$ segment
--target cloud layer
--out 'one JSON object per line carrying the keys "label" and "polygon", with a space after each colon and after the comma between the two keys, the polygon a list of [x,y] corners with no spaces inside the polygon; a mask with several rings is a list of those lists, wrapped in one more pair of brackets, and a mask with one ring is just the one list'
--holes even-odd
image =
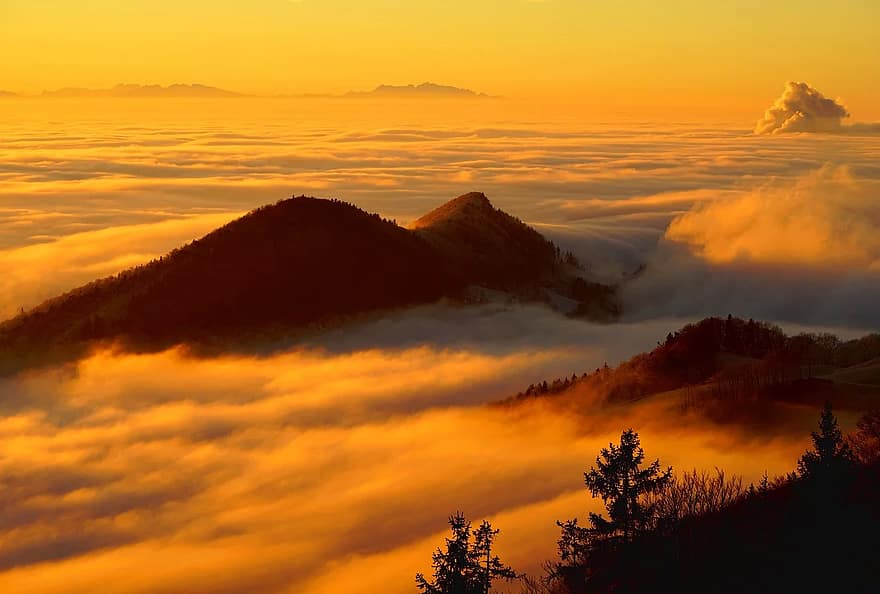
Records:
{"label": "cloud layer", "polygon": [[848,167],[828,165],[793,182],[769,183],[754,190],[726,199],[719,199],[702,203],[672,221],[666,232],[667,239],[688,244],[709,261],[719,263],[743,261],[785,265],[846,267],[880,272],[880,235],[876,232],[880,224],[880,184],[854,179]]}
{"label": "cloud layer", "polygon": [[770,180],[749,191],[732,193],[699,203],[672,221],[641,277],[624,287],[625,307],[632,319],[649,319],[654,316],[723,315],[730,313],[745,317],[823,325],[841,325],[867,329],[880,327],[880,314],[873,305],[880,297],[880,242],[875,231],[880,221],[880,186],[876,179],[856,178],[848,167],[827,165],[793,180]]}
{"label": "cloud layer", "polygon": [[625,426],[637,425],[649,452],[676,466],[710,468],[716,464],[755,480],[766,469],[774,474],[789,469],[806,441],[814,416],[811,410],[796,418],[791,429],[765,438],[736,427],[720,428],[682,417],[667,425],[663,408],[594,411],[584,402],[572,409],[552,409],[538,403],[514,409],[478,406],[517,390],[526,379],[574,364],[575,354],[564,350],[527,350],[496,354],[479,350],[441,350],[425,347],[399,350],[371,350],[332,355],[312,351],[282,353],[270,358],[227,357],[196,361],[177,351],[144,356],[97,353],[74,367],[4,381],[0,440],[5,454],[0,462],[0,589],[11,594],[61,594],[100,590],[126,594],[162,592],[238,593],[411,592],[414,572],[428,569],[432,549],[442,542],[445,516],[459,508],[476,518],[491,517],[503,530],[499,552],[521,570],[536,571],[541,560],[551,556],[556,538],[554,520],[585,514],[596,507],[582,488],[580,476],[599,450]]}
{"label": "cloud layer", "polygon": [[0,315],[165,251],[252,207],[295,193],[339,196],[404,223],[456,195],[475,189],[577,253],[601,277],[614,280],[647,260],[647,272],[626,289],[628,318],[621,324],[598,326],[568,320],[540,307],[426,307],[386,316],[311,339],[304,350],[194,360],[180,350],[143,356],[99,352],[73,366],[0,381],[0,590],[13,594],[103,591],[121,594],[411,592],[414,571],[426,570],[448,513],[460,508],[474,518],[489,517],[503,529],[499,552],[520,570],[531,571],[554,551],[556,521],[595,509],[579,478],[601,447],[630,424],[641,430],[648,453],[680,468],[720,466],[751,478],[790,470],[814,423],[813,411],[793,414],[791,425],[769,436],[737,426],[718,427],[696,418],[668,418],[670,401],[649,408],[596,410],[588,398],[564,410],[536,403],[517,409],[482,407],[535,381],[587,370],[645,350],[684,322],[705,314],[745,313],[768,319],[876,326],[879,322],[875,238],[879,137],[783,135],[770,139],[736,127],[548,120],[548,114],[344,113],[341,106],[255,102],[245,113],[139,113],[54,114],[0,121]]}
{"label": "cloud layer", "polygon": [[880,135],[834,134],[818,143],[807,135],[777,135],[772,139],[733,127],[686,124],[599,123],[522,113],[480,112],[481,106],[430,114],[381,111],[323,102],[254,101],[231,106],[203,105],[162,113],[135,105],[125,112],[76,112],[76,106],[63,105],[64,113],[13,116],[0,123],[0,271],[0,317],[36,304],[42,298],[151,257],[241,212],[297,192],[340,197],[405,224],[451,197],[473,190],[485,191],[496,205],[529,222],[589,263],[597,277],[612,282],[654,256],[670,222],[699,204],[740,195],[765,186],[769,178],[782,185],[822,168],[827,163],[845,164],[859,184],[880,180]]}

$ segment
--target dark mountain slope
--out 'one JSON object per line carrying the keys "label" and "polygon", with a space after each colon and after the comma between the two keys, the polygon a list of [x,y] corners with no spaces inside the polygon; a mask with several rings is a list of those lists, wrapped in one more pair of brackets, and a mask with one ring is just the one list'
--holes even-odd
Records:
{"label": "dark mountain slope", "polygon": [[541,285],[560,278],[562,267],[556,247],[523,223],[493,208],[483,194],[469,194],[454,200],[420,220],[414,232],[343,202],[300,197],[263,207],[158,260],[74,290],[0,325],[0,373],[77,357],[94,342],[113,341],[138,350],[153,350],[183,343],[196,346],[242,344],[319,327],[370,312],[433,302],[442,297],[461,298],[470,285],[535,293]]}
{"label": "dark mountain slope", "polygon": [[0,325],[0,353],[25,356],[58,349],[65,351],[89,341],[121,338],[132,346],[143,348],[219,338],[243,338],[277,328],[297,328],[371,310],[428,302],[455,288],[437,271],[443,268],[435,251],[426,242],[399,226],[344,203],[303,197],[287,200],[257,210],[156,261],[85,286],[47,302],[29,312]]}
{"label": "dark mountain slope", "polygon": [[768,487],[748,491],[745,497],[713,513],[689,518],[667,529],[655,529],[639,535],[632,540],[600,543],[590,552],[589,565],[569,565],[561,568],[560,579],[543,590],[547,594],[639,594],[673,592],[678,594],[813,593],[845,592],[849,594],[877,593],[875,533],[880,529],[880,466],[875,464],[853,469],[834,477],[788,478]]}

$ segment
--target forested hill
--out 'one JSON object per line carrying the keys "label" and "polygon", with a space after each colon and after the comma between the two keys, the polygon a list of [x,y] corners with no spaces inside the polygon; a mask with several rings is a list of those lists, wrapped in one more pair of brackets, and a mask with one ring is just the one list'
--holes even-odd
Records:
{"label": "forested hill", "polygon": [[[493,208],[483,194],[470,194],[458,199],[432,219],[435,226],[412,231],[341,201],[299,197],[262,207],[153,262],[89,284],[51,300],[0,325],[0,372],[73,357],[95,342],[112,340],[133,348],[149,350],[181,343],[199,344],[258,339],[283,332],[313,329],[369,312],[432,302],[442,297],[460,297],[470,284],[502,289],[533,289],[543,283],[560,282],[564,268],[559,250],[530,227]],[[463,265],[469,258],[476,266]]]}
{"label": "forested hill", "polygon": [[765,395],[768,391],[784,398],[794,383],[798,394],[821,392],[813,395],[822,399],[834,387],[860,386],[860,392],[880,390],[880,334],[871,334],[859,339],[843,341],[830,334],[801,334],[790,336],[773,323],[729,317],[710,317],[670,333],[651,351],[637,355],[615,367],[605,366],[577,375],[534,383],[506,402],[562,394],[584,394],[608,402],[627,402],[667,391],[682,390],[682,399],[721,400],[730,402]]}

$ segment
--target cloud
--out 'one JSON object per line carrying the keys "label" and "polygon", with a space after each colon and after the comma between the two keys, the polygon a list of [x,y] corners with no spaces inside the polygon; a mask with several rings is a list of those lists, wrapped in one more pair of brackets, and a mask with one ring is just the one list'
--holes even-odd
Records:
{"label": "cloud", "polygon": [[875,180],[856,177],[848,167],[828,165],[792,180],[773,180],[748,190],[696,203],[690,210],[674,219],[649,260],[647,270],[641,277],[624,286],[624,310],[632,320],[663,316],[737,315],[759,319],[821,325],[841,325],[868,329],[880,326],[880,313],[872,304],[880,300],[880,239],[875,231],[880,223],[880,184]]}
{"label": "cloud", "polygon": [[844,106],[837,101],[826,97],[807,83],[788,81],[783,93],[765,113],[763,118],[756,123],[755,134],[771,134],[791,132],[835,132],[840,130],[842,120],[850,115]]}
{"label": "cloud", "polygon": [[447,514],[461,508],[474,518],[491,517],[503,530],[499,551],[522,571],[537,571],[539,563],[552,555],[556,536],[554,521],[597,509],[578,479],[601,447],[632,423],[640,428],[648,453],[680,468],[721,466],[756,480],[765,469],[775,474],[790,469],[814,422],[814,411],[806,411],[788,428],[771,437],[752,435],[744,428],[703,425],[704,421],[679,417],[669,424],[664,407],[596,409],[585,404],[560,408],[540,401],[513,408],[481,406],[519,387],[526,378],[577,364],[572,351],[523,349],[501,354],[479,349],[415,348],[328,353],[296,350],[262,358],[232,356],[196,360],[177,350],[149,355],[97,353],[73,367],[2,380],[4,414],[0,422],[0,590],[10,593],[70,594],[98,590],[124,594],[185,593],[317,594],[334,591],[405,593],[411,591],[414,572],[429,569],[431,550],[441,543]]}
{"label": "cloud", "polygon": [[[492,111],[490,120],[478,111],[406,114],[383,112],[319,101],[304,103],[298,113],[287,101],[248,100],[220,119],[213,110],[232,110],[232,106],[201,105],[209,114],[143,112],[71,113],[48,114],[44,121],[68,121],[64,128],[47,124],[5,127],[0,138],[0,243],[5,271],[15,267],[0,293],[0,317],[123,265],[149,258],[199,234],[182,233],[161,241],[133,227],[189,217],[241,212],[295,193],[342,198],[405,224],[454,196],[473,190],[485,191],[496,205],[534,226],[587,263],[601,280],[616,281],[654,256],[669,224],[696,204],[749,192],[772,178],[783,184],[820,168],[829,160],[847,165],[852,176],[864,182],[880,179],[874,134],[829,134],[819,144],[810,135],[780,134],[771,141],[744,128],[697,125],[533,120],[527,115]],[[80,236],[92,246],[66,244],[60,238],[114,228],[108,235]],[[86,247],[96,253],[86,259],[66,257]],[[37,244],[44,246],[9,258],[11,251]]]}
{"label": "cloud", "polygon": [[714,263],[726,263],[738,260],[772,264],[794,264],[806,266],[843,266],[880,272],[880,185],[855,178],[846,166],[826,166],[793,182],[769,183],[747,193],[697,204],[691,210],[672,221],[665,234],[666,239],[687,244],[700,256]]}

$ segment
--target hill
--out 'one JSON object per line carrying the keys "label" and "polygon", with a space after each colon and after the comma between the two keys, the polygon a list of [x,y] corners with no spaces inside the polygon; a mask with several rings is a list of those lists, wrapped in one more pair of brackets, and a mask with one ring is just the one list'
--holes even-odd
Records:
{"label": "hill", "polygon": [[586,398],[605,403],[625,403],[663,395],[676,399],[682,409],[698,408],[719,420],[728,419],[757,409],[755,403],[775,401],[817,405],[832,397],[841,407],[862,410],[875,406],[880,396],[878,361],[880,354],[880,335],[872,334],[858,339],[843,341],[830,334],[801,334],[791,337],[773,324],[730,316],[726,318],[710,317],[670,333],[653,350],[635,356],[615,367],[607,366],[568,377],[538,382],[503,403],[511,403],[524,399],[549,396],[570,399]]}
{"label": "hill", "polygon": [[95,342],[113,341],[142,351],[182,344],[199,346],[257,341],[294,332],[313,330],[367,313],[436,301],[444,296],[465,300],[468,287],[479,286],[534,295],[540,287],[567,279],[565,268],[557,259],[558,249],[530,227],[493,208],[484,195],[468,194],[433,212],[415,232],[340,201],[298,197],[256,210],[151,263],[94,282],[53,299],[0,325],[0,373],[77,356]]}
{"label": "hill", "polygon": [[[814,593],[840,592],[855,593],[877,592],[874,550],[864,539],[880,530],[880,509],[876,503],[880,494],[880,467],[875,463],[856,467],[833,477],[780,477],[768,484],[739,493],[727,483],[730,501],[722,503],[717,491],[705,490],[713,481],[700,481],[664,500],[679,508],[683,517],[667,526],[662,523],[629,540],[596,542],[582,562],[557,564],[554,578],[540,590],[544,594],[637,594],[662,592],[735,594],[746,592],[767,594],[783,592]],[[708,500],[711,511],[700,513],[696,505]]]}

